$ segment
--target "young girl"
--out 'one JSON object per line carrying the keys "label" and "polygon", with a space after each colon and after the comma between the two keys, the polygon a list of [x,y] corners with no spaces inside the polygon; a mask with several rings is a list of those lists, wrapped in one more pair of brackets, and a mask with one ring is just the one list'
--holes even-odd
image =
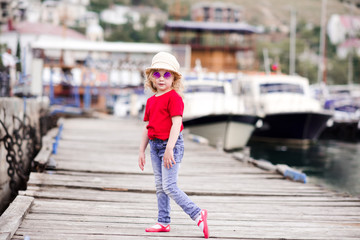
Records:
{"label": "young girl", "polygon": [[189,198],[183,191],[178,188],[177,182],[179,166],[183,156],[184,148],[183,137],[181,131],[183,130],[182,117],[184,106],[181,94],[183,86],[179,70],[180,66],[176,58],[171,54],[164,52],[160,52],[153,57],[151,67],[146,69],[146,79],[145,86],[151,89],[155,94],[147,100],[145,111],[144,119],[146,126],[143,131],[139,152],[139,157],[138,161],[140,169],[143,170],[145,165],[145,150],[149,142],[153,170],[155,177],[156,191],[158,206],[158,222],[153,226],[144,230],[147,232],[170,232],[170,198],[172,198],[195,222],[203,232],[206,239],[209,235],[207,221],[207,210],[202,210],[194,203]]}

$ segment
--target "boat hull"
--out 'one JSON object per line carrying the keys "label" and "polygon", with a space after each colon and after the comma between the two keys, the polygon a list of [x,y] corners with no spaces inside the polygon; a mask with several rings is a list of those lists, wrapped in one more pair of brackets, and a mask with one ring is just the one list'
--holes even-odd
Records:
{"label": "boat hull", "polygon": [[245,147],[255,127],[256,123],[260,117],[248,115],[229,115],[225,114],[223,115],[209,115],[191,119],[187,120],[184,120],[184,126],[193,134],[201,136],[208,139],[210,146],[220,147],[227,151],[238,149]]}
{"label": "boat hull", "polygon": [[354,121],[352,122],[334,122],[332,126],[330,127],[326,127],[319,137],[321,139],[330,139],[343,141],[348,142],[359,142],[360,140],[360,130],[359,125],[360,127],[360,122]]}
{"label": "boat hull", "polygon": [[321,133],[326,127],[326,122],[333,116],[330,114],[311,112],[296,112],[292,113],[284,113],[272,114],[266,115],[263,119],[263,126],[254,130],[252,140],[274,141],[279,142],[284,142],[288,141],[293,143],[310,142],[317,139]]}

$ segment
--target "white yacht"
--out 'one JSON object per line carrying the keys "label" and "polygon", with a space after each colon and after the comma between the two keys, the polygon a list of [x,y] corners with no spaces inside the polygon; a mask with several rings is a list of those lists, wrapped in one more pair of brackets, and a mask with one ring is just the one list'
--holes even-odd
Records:
{"label": "white yacht", "polygon": [[356,142],[360,140],[360,86],[356,84],[346,85],[332,85],[319,84],[311,86],[314,97],[318,99],[323,102],[323,106],[324,108],[333,112],[333,124],[327,127],[321,135],[321,138],[328,139],[333,139],[345,141]]}
{"label": "white yacht", "polygon": [[236,80],[233,86],[237,94],[243,96],[245,106],[249,109],[253,109],[261,116],[263,116],[263,125],[255,130],[253,134],[253,139],[276,142],[285,142],[293,144],[306,144],[316,139],[324,129],[328,121],[333,115],[329,112],[325,112],[322,107],[320,101],[311,97],[308,79],[298,76],[294,76],[279,74],[273,74],[269,75],[261,74],[243,75]]}
{"label": "white yacht", "polygon": [[183,117],[183,121],[185,128],[189,129],[190,133],[201,136],[208,139],[210,145],[223,148],[226,151],[243,148],[247,143],[254,129],[259,117],[255,115],[246,114],[244,104],[240,101],[240,97],[233,94],[231,84],[228,82],[206,79],[185,80],[185,92],[184,97],[185,107]]}

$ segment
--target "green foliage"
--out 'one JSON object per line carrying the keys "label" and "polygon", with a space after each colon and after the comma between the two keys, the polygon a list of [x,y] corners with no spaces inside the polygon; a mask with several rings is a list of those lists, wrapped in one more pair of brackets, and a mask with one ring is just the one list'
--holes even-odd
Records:
{"label": "green foliage", "polygon": [[131,5],[138,6],[147,6],[156,7],[162,9],[164,11],[166,11],[168,6],[167,2],[162,0],[131,0]]}
{"label": "green foliage", "polygon": [[0,71],[3,71],[5,68],[3,64],[1,54],[2,54],[6,51],[7,47],[7,45],[5,44],[1,44],[0,42]]}
{"label": "green foliage", "polygon": [[[158,35],[158,32],[162,29],[163,25],[159,24],[154,28],[149,28],[145,26],[145,21],[142,19],[141,22],[144,27],[140,30],[135,30],[133,26],[133,22],[129,21],[125,24],[114,27],[112,33],[107,37],[106,38],[107,41],[114,41],[135,42],[143,42],[158,43],[162,42]],[[148,18],[144,17],[142,18],[147,19]]]}
{"label": "green foliage", "polygon": [[0,71],[3,71],[5,68],[3,64],[1,54],[0,55]]}
{"label": "green foliage", "polygon": [[98,13],[99,13],[104,10],[110,7],[113,2],[113,0],[91,0],[89,6],[88,5],[88,10],[91,11]]}
{"label": "green foliage", "polygon": [[99,13],[104,10],[110,7],[114,4],[115,5],[137,6],[147,6],[156,7],[166,11],[168,7],[167,2],[162,0],[91,0],[88,9],[89,11],[93,11]]}
{"label": "green foliage", "polygon": [[[306,51],[311,52],[317,55],[319,54],[320,32],[320,27],[309,27],[303,20],[297,24],[296,53],[296,65],[295,67],[296,73],[309,79],[311,83],[317,83],[318,65],[317,59],[299,59],[299,56]],[[288,74],[289,72],[289,53],[290,43],[289,36],[283,38],[283,40],[277,42],[267,41],[259,41],[256,47],[257,51],[256,55],[259,61],[260,70],[264,71],[263,49],[266,48],[268,49],[270,64],[276,63],[280,64],[281,72]],[[343,60],[339,59],[336,54],[336,46],[331,44],[328,38],[326,40],[326,59],[327,57],[326,69],[327,83],[332,84],[347,84],[348,68],[348,59]],[[360,67],[360,57],[354,57],[354,83],[360,83]],[[262,39],[260,36],[258,39]]]}
{"label": "green foliage", "polygon": [[360,84],[360,58],[359,56],[355,56],[353,60],[354,72],[354,83],[356,83]]}
{"label": "green foliage", "polygon": [[343,60],[341,60],[336,58],[334,59],[328,59],[327,66],[327,70],[326,79],[328,84],[347,84],[348,68],[348,63],[347,59]]}
{"label": "green foliage", "polygon": [[296,72],[301,76],[308,78],[311,84],[313,84],[317,82],[317,78],[318,66],[313,63],[309,61],[297,61],[296,64]]}
{"label": "green foliage", "polygon": [[16,53],[17,60],[16,67],[16,71],[18,72],[22,72],[21,57],[21,50],[20,39],[18,38]]}
{"label": "green foliage", "polygon": [[[143,27],[139,30],[134,29],[134,25],[133,21],[129,16],[127,23],[122,25],[116,25],[104,22],[100,20],[100,25],[104,30],[105,35],[104,38],[107,41],[113,41],[136,42],[141,42],[160,43],[159,33],[163,28],[164,24],[159,24],[153,28],[149,28],[145,26],[148,18],[147,16],[142,16],[140,22]],[[163,11],[167,11],[168,6],[166,1],[160,0],[91,0],[89,10],[99,13],[104,10],[110,7],[112,4],[132,6],[145,6],[156,7],[162,9]],[[81,32],[86,31],[81,29],[74,29]]]}

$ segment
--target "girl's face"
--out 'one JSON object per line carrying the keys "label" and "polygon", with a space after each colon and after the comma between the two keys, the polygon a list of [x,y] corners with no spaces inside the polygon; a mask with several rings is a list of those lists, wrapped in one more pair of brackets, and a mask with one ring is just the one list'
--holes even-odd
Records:
{"label": "girl's face", "polygon": [[157,93],[161,93],[160,94],[164,93],[168,91],[172,88],[172,86],[174,79],[174,75],[171,71],[160,69],[153,72],[153,77],[155,80],[155,86],[157,90]]}

